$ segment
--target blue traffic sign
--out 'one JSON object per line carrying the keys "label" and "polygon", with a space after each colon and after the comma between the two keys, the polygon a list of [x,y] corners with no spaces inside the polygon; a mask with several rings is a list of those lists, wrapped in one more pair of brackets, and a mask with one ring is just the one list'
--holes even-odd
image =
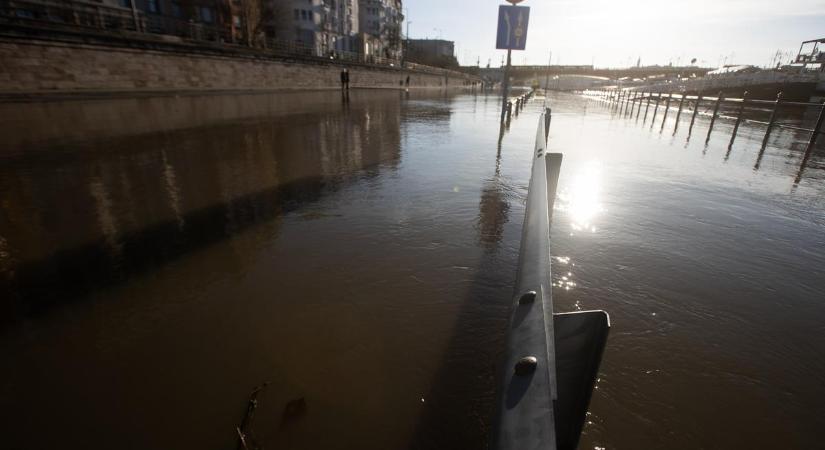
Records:
{"label": "blue traffic sign", "polygon": [[521,50],[525,50],[526,38],[530,8],[522,6],[514,6],[500,5],[499,10],[497,39],[496,48],[500,49]]}

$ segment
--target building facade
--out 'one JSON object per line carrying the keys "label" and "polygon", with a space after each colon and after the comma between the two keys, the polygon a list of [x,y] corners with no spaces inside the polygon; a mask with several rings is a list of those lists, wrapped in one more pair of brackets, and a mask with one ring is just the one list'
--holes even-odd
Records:
{"label": "building facade", "polygon": [[360,46],[359,52],[369,56],[374,56],[393,59],[401,59],[402,47],[402,41],[401,32],[404,20],[401,0],[359,0],[359,20],[360,24],[359,41]]}
{"label": "building facade", "polygon": [[408,61],[440,67],[458,67],[458,62],[454,55],[454,42],[440,39],[407,39],[405,43],[407,53],[406,57]]}
{"label": "building facade", "polygon": [[203,39],[199,34],[210,33],[207,39],[256,46],[285,46],[309,52],[317,56],[334,57],[345,52],[358,53],[373,57],[401,59],[402,49],[402,27],[404,19],[401,0],[91,0],[99,3],[131,10],[133,6],[140,14],[141,25],[145,31]]}
{"label": "building facade", "polygon": [[275,34],[278,39],[295,43],[312,48],[317,55],[330,56],[343,52],[354,52],[358,51],[357,38],[359,23],[358,4],[357,0],[273,0],[277,4],[273,20],[285,22],[283,27]]}

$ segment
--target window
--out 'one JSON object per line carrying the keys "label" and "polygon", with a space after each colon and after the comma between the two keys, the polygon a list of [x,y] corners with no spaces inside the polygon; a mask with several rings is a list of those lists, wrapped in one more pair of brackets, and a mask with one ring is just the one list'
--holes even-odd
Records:
{"label": "window", "polygon": [[171,4],[172,15],[177,18],[183,17],[182,16],[182,11],[180,3],[174,0]]}
{"label": "window", "polygon": [[147,8],[148,12],[158,14],[160,13],[160,9],[159,2],[158,0],[147,0]]}
{"label": "window", "polygon": [[129,0],[120,0],[119,3],[120,6],[126,8],[131,8],[131,1]]}
{"label": "window", "polygon": [[203,6],[200,8],[200,12],[201,20],[206,23],[213,23],[214,21],[214,15],[212,9],[208,7],[203,7]]}
{"label": "window", "polygon": [[305,10],[301,10],[301,16],[302,20],[307,20],[307,11]]}
{"label": "window", "polygon": [[300,13],[298,9],[294,9],[294,18],[295,20],[299,20],[300,18]]}
{"label": "window", "polygon": [[239,16],[235,15],[234,15],[232,19],[233,21],[233,25],[236,27],[241,27],[241,19]]}

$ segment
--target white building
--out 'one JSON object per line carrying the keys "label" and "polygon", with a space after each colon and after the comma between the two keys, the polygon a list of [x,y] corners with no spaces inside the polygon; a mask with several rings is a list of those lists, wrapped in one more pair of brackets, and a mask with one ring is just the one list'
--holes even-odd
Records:
{"label": "white building", "polygon": [[276,14],[283,14],[287,15],[286,25],[277,33],[280,39],[294,42],[314,48],[317,55],[329,55],[342,52],[358,52],[357,36],[359,25],[358,0],[273,0],[280,5],[276,9]]}
{"label": "white building", "polygon": [[359,22],[360,26],[359,33],[360,52],[367,55],[395,59],[400,59],[402,47],[401,31],[404,19],[401,0],[358,0],[359,16]]}

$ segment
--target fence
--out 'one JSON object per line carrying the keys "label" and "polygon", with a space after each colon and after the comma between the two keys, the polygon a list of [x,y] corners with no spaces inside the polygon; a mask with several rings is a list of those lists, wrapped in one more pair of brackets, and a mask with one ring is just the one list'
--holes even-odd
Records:
{"label": "fence", "polygon": [[[747,91],[742,98],[725,98],[721,91],[716,97],[693,96],[669,93],[634,91],[623,89],[584,90],[584,95],[608,103],[622,115],[639,118],[643,105],[645,109],[643,119],[645,124],[653,103],[651,126],[654,126],[660,105],[664,102],[663,117],[659,131],[664,130],[668,115],[672,108],[671,104],[678,100],[673,133],[678,131],[681,117],[686,105],[691,114],[688,135],[690,139],[697,116],[702,115],[710,117],[705,143],[709,142],[717,119],[725,119],[734,121],[728,146],[728,152],[732,148],[740,126],[743,122],[766,126],[757,163],[757,168],[773,131],[778,128],[810,133],[799,174],[801,175],[820,135],[825,133],[822,128],[825,117],[825,103],[789,101],[783,100],[781,91],[774,101],[767,100],[749,99]],[[818,111],[817,118],[812,128],[807,128],[777,121],[778,113],[786,108],[810,108]],[[745,116],[759,114],[769,114],[767,121]],[[721,106],[733,106],[730,110],[732,114],[720,114]],[[712,112],[700,112],[703,103],[708,110],[712,108]]]}
{"label": "fence", "polygon": [[[68,0],[64,1],[38,0],[0,0],[0,23],[48,27],[62,29],[92,31],[98,33],[124,33],[175,36],[183,40],[212,43],[231,48],[243,48],[246,40],[242,33],[234,32],[230,27],[183,20],[175,17],[147,13],[138,10],[83,1]],[[268,38],[256,41],[256,49],[274,56],[291,57],[319,60],[331,60],[409,69],[437,75],[467,77],[464,73],[388,58],[360,53],[337,51],[325,53],[315,46],[299,42]]]}

